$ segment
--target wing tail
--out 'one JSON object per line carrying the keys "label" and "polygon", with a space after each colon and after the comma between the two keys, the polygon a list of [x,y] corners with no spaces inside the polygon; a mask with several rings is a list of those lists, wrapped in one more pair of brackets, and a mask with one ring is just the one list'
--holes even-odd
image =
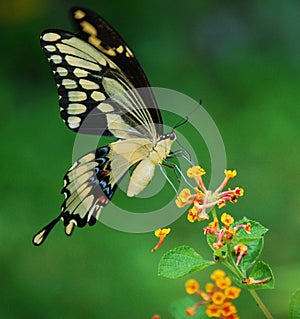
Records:
{"label": "wing tail", "polygon": [[53,220],[40,231],[34,236],[32,241],[35,246],[40,246],[45,240],[53,228],[58,222],[61,218],[60,214],[58,217]]}

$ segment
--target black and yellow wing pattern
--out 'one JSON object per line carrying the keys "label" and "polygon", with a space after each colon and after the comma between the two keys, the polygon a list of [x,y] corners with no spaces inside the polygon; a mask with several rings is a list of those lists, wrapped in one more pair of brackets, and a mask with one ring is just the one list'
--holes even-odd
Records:
{"label": "black and yellow wing pattern", "polygon": [[62,192],[65,196],[61,213],[57,217],[34,236],[33,243],[38,246],[42,244],[51,230],[59,220],[63,220],[66,234],[71,236],[74,226],[82,227],[87,224],[92,225],[98,220],[102,208],[110,202],[119,182],[132,165],[137,164],[131,176],[127,192],[127,196],[134,196],[140,193],[148,184],[154,173],[155,166],[161,165],[170,152],[171,146],[176,137],[174,132],[163,134],[161,115],[145,74],[133,54],[119,34],[104,20],[92,11],[81,8],[73,8],[71,11],[78,33],[74,34],[66,31],[51,29],[44,31],[41,36],[41,45],[45,54],[49,61],[57,85],[61,117],[69,129],[78,133],[98,135],[116,136],[118,140],[88,153],[75,162],[64,177],[64,185]]}

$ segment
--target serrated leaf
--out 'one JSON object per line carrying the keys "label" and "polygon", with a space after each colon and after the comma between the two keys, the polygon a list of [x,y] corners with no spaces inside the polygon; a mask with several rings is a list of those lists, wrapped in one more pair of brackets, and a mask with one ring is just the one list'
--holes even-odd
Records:
{"label": "serrated leaf", "polygon": [[187,275],[191,273],[205,268],[209,266],[214,264],[214,262],[206,260],[192,248],[188,246],[180,246],[165,253],[162,257],[159,263],[158,271],[158,275],[168,278],[173,279],[179,278]]}
{"label": "serrated leaf", "polygon": [[[187,316],[185,312],[185,308],[193,306],[196,303],[194,299],[190,297],[185,297],[185,298],[178,300],[171,304],[170,311],[174,318],[177,319],[190,319],[191,317],[192,316]],[[196,311],[196,315],[191,318],[195,319],[206,319],[210,318],[206,315],[204,306],[200,307],[198,307]]]}
{"label": "serrated leaf", "polygon": [[300,289],[298,289],[292,296],[290,300],[289,307],[289,319],[300,319]]}
{"label": "serrated leaf", "polygon": [[214,254],[220,257],[226,255],[227,247],[226,245],[225,245],[217,250],[214,249],[213,244],[214,243],[217,241],[217,236],[215,235],[207,234],[206,239],[207,237],[207,242],[210,247],[214,252]]}
{"label": "serrated leaf", "polygon": [[[251,241],[252,242],[247,242],[246,245],[248,248],[248,253],[242,257],[241,261],[238,267],[244,272],[253,266],[254,264],[258,259],[260,255],[263,248],[264,240],[264,238],[260,238],[259,240]],[[232,251],[233,256],[234,260],[237,258],[237,255]]]}
{"label": "serrated leaf", "polygon": [[269,265],[266,263],[262,261],[258,261],[255,265],[253,269],[248,277],[252,277],[256,280],[263,280],[269,278],[271,279],[267,281],[262,283],[256,284],[243,284],[244,288],[246,285],[248,289],[273,289],[274,287],[274,277],[271,269]]}
{"label": "serrated leaf", "polygon": [[258,222],[253,220],[249,220],[248,218],[244,217],[244,218],[240,220],[235,222],[232,226],[234,227],[238,225],[243,224],[251,223],[251,234],[245,233],[247,232],[243,229],[239,229],[235,235],[234,238],[233,242],[234,244],[239,243],[244,243],[244,244],[248,242],[260,239],[269,230],[266,228]]}

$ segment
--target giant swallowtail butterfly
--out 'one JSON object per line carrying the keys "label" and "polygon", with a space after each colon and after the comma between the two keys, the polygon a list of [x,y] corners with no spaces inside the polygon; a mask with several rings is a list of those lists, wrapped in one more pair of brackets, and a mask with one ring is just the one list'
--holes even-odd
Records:
{"label": "giant swallowtail butterfly", "polygon": [[176,138],[175,133],[163,134],[161,115],[145,74],[133,54],[119,34],[105,21],[92,11],[81,8],[73,8],[71,11],[78,33],[74,34],[66,31],[51,29],[44,31],[41,36],[41,46],[51,66],[58,89],[60,110],[61,117],[70,130],[80,133],[113,136],[118,137],[117,141],[97,149],[81,157],[74,164],[64,176],[64,185],[62,192],[65,196],[60,215],[52,221],[34,236],[33,241],[34,245],[41,245],[51,230],[60,219],[64,222],[66,235],[71,235],[75,226],[82,227],[88,224],[93,226],[98,219],[102,208],[108,204],[112,197],[120,180],[133,164],[137,165],[131,175],[127,192],[127,196],[134,196],[140,193],[148,184],[154,173],[155,166],[162,165],[163,161],[170,155],[171,146]]}

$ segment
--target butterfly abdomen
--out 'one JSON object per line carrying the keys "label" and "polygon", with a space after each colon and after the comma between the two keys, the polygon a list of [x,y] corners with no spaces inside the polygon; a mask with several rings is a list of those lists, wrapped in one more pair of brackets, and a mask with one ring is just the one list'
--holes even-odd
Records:
{"label": "butterfly abdomen", "polygon": [[169,154],[171,149],[172,144],[176,138],[175,133],[171,133],[164,136],[162,136],[158,143],[153,148],[150,152],[148,156],[139,163],[133,172],[131,176],[127,192],[127,196],[132,197],[137,195],[148,185],[152,178],[154,174],[155,166],[162,165],[163,162]]}

